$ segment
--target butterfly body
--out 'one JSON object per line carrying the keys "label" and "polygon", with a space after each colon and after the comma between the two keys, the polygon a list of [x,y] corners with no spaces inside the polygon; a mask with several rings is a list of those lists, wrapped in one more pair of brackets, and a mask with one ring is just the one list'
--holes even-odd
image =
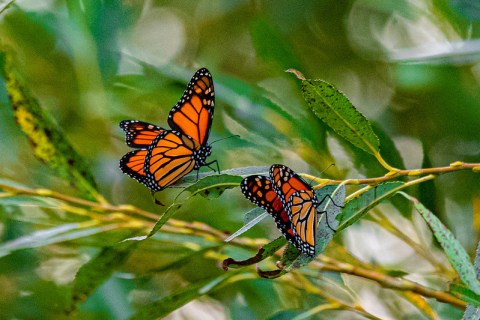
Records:
{"label": "butterfly body", "polygon": [[311,186],[307,183],[291,169],[283,165],[272,165],[269,172],[269,176],[249,176],[244,179],[241,184],[241,189],[244,196],[258,206],[266,210],[274,219],[278,229],[281,231],[288,241],[292,243],[299,251],[306,255],[311,257],[315,255],[316,232],[319,221],[317,210],[319,203],[315,194]]}
{"label": "butterfly body", "polygon": [[146,122],[134,120],[125,120],[120,123],[120,127],[125,131],[127,145],[138,149],[128,153],[120,160],[120,167],[123,172],[146,186],[153,192],[160,191],[175,183],[184,176],[193,170],[198,170],[203,166],[208,166],[216,161],[207,163],[206,159],[211,155],[212,149],[207,143],[213,119],[214,107],[214,92],[213,81],[210,73],[205,67],[195,73],[188,85],[182,97],[171,110],[167,119],[171,131]]}

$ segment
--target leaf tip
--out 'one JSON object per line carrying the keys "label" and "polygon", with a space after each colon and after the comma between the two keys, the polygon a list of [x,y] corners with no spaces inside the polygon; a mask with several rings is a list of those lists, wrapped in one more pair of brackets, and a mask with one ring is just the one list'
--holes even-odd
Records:
{"label": "leaf tip", "polygon": [[295,75],[298,79],[303,81],[306,80],[306,79],[303,74],[299,71],[293,68],[288,68],[290,69],[285,70],[285,72],[291,73]]}

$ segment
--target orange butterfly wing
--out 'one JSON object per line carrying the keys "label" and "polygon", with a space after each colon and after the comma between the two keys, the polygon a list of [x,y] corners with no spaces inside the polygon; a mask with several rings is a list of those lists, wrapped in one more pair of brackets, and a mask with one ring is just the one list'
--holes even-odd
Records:
{"label": "orange butterfly wing", "polygon": [[134,120],[122,120],[119,125],[125,132],[126,136],[126,144],[133,148],[145,148],[149,146],[155,138],[160,132],[164,131],[164,129],[155,125],[146,122]]}
{"label": "orange butterfly wing", "polygon": [[154,192],[160,191],[176,182],[194,169],[198,170],[201,166],[206,165],[206,159],[211,153],[211,147],[207,143],[213,118],[214,106],[214,90],[212,76],[206,68],[202,68],[195,73],[189,83],[182,97],[169,113],[168,122],[172,130],[166,130],[150,123],[133,120],[124,120],[119,124],[126,134],[126,143],[131,147],[140,149],[127,153],[120,161],[120,167],[123,172],[145,185]]}
{"label": "orange butterfly wing", "polygon": [[160,191],[176,182],[194,169],[197,161],[194,153],[201,147],[198,144],[179,132],[173,131],[164,131],[153,141],[149,148],[145,161],[145,169],[148,179],[148,187],[154,192]]}
{"label": "orange butterfly wing", "polygon": [[292,225],[288,216],[280,199],[275,192],[271,180],[267,177],[259,175],[258,176],[252,175],[254,176],[249,176],[243,179],[241,183],[241,191],[246,198],[269,213],[273,217],[278,228],[287,239],[289,241],[296,246],[296,240],[295,235],[292,229]]}
{"label": "orange butterfly wing", "polygon": [[283,165],[272,165],[270,169],[270,176],[273,182],[275,191],[282,201],[292,224],[292,227],[300,247],[298,249],[309,256],[313,256],[315,252],[316,236],[316,232],[318,224],[318,217],[316,209],[318,205],[318,201],[314,192],[310,185],[307,183],[291,169]]}
{"label": "orange butterfly wing", "polygon": [[295,235],[299,238],[300,251],[301,251],[310,256],[315,255],[316,233],[318,222],[318,216],[316,208],[316,197],[313,191],[309,190],[304,190],[293,193],[286,205],[286,209],[291,221]]}
{"label": "orange butterfly wing", "polygon": [[172,109],[169,114],[168,123],[173,130],[178,131],[190,137],[196,141],[202,146],[206,145],[208,139],[213,118],[214,108],[214,88],[212,76],[206,68],[202,68],[196,72],[190,81],[182,97]]}
{"label": "orange butterfly wing", "polygon": [[147,155],[148,149],[139,149],[130,152],[126,154],[120,159],[119,166],[122,171],[129,176],[134,179],[147,186],[151,183],[148,183],[149,179],[144,169],[145,160]]}

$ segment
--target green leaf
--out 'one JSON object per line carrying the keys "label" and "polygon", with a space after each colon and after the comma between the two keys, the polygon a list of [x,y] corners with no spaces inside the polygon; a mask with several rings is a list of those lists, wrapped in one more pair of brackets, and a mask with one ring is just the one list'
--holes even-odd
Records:
{"label": "green leaf", "polygon": [[259,207],[256,207],[246,213],[244,217],[244,226],[235,232],[230,236],[226,239],[223,241],[228,242],[232,240],[240,235],[244,233],[261,221],[269,215],[269,214],[265,212],[265,210]]}
{"label": "green leaf", "polygon": [[19,195],[21,196],[16,196],[0,197],[0,206],[10,206],[27,207],[50,208],[57,208],[61,206],[60,201],[54,199],[41,197],[29,196],[25,196]]}
{"label": "green leaf", "polygon": [[[469,302],[469,303],[466,308],[465,312],[462,318],[462,320],[478,320],[480,317],[479,318],[480,312],[480,304],[467,301],[468,300],[464,297],[462,296],[458,296],[465,301]],[[476,255],[474,265],[477,275],[477,280],[480,280],[480,241],[477,246],[476,253]],[[480,301],[480,299],[477,299],[477,302]],[[465,290],[469,290],[467,289],[465,288]]]}
{"label": "green leaf", "polygon": [[16,0],[11,0],[5,3],[1,4],[0,5],[0,14],[2,13],[12,5]]}
{"label": "green leaf", "polygon": [[316,194],[320,204],[318,208],[317,207],[318,212],[323,212],[319,225],[317,229],[315,251],[315,257],[322,253],[327,245],[332,239],[335,234],[339,224],[337,217],[342,211],[344,207],[344,203],[346,195],[346,190],[344,185],[334,186],[336,185],[329,185],[317,190]]}
{"label": "green leaf", "polygon": [[430,228],[446,254],[450,262],[459,275],[462,282],[468,286],[468,288],[480,296],[480,283],[477,279],[477,274],[472,264],[468,255],[465,250],[451,232],[433,213],[423,206],[417,199],[402,192],[399,193],[402,195],[413,203],[416,209],[421,215]]}
{"label": "green leaf", "polygon": [[212,199],[213,198],[218,198],[225,190],[233,188],[238,187],[241,181],[242,181],[242,177],[225,174],[218,174],[216,175],[211,175],[203,178],[199,180],[195,183],[184,189],[184,192],[190,192],[192,196],[199,194],[206,198]]}
{"label": "green leaf", "polygon": [[295,262],[300,255],[300,251],[291,243],[289,241],[282,255],[281,261],[283,266],[288,266]]}
{"label": "green leaf", "polygon": [[83,227],[81,223],[75,223],[71,224],[65,224],[50,229],[37,231],[8,242],[6,242],[0,245],[0,257],[5,256],[15,251],[24,249],[40,247],[53,244],[77,239],[90,236],[99,233],[104,232],[111,229],[116,226],[109,226],[91,227],[89,228]]}
{"label": "green leaf", "polygon": [[[474,308],[473,309],[480,307],[480,295],[478,295],[474,292],[466,287],[454,284],[450,284],[450,290],[449,292],[466,302],[470,304],[468,305]],[[467,309],[468,311],[468,307],[467,305]]]}
{"label": "green leaf", "polygon": [[181,203],[177,203],[173,202],[162,215],[156,223],[152,229],[147,236],[139,240],[143,240],[152,236],[173,216],[181,207],[182,205]]}
{"label": "green leaf", "polygon": [[259,207],[256,207],[246,213],[244,217],[244,224],[247,224],[254,220],[258,219],[259,216],[263,215],[264,212],[265,214],[265,210]]}
{"label": "green leaf", "polygon": [[359,196],[347,202],[342,212],[338,218],[339,224],[337,232],[342,230],[355,223],[368,213],[368,211],[383,201],[395,195],[399,188],[400,188],[405,184],[402,182],[386,182],[388,183],[381,184],[363,193]]}
{"label": "green leaf", "polygon": [[209,246],[193,251],[189,254],[181,258],[163,266],[158,268],[148,270],[148,273],[152,274],[153,273],[157,273],[166,271],[170,270],[174,270],[178,271],[178,269],[184,266],[190,261],[196,261],[202,257],[206,257],[206,253],[210,251],[218,251],[222,246],[217,245],[213,246]]}
{"label": "green leaf", "polygon": [[[224,170],[221,171],[221,174],[224,174],[234,176],[238,176],[245,177],[251,175],[268,175],[269,170],[270,166],[250,166],[248,167],[243,167]],[[220,175],[217,172],[211,171],[209,172],[203,172],[198,174],[194,173],[189,174],[182,178],[178,183],[173,186],[179,188],[187,188],[194,184],[205,177],[216,176]]]}
{"label": "green leaf", "polygon": [[306,102],[316,115],[339,135],[357,147],[371,154],[379,151],[379,139],[375,134],[369,122],[352,104],[345,95],[332,85],[322,80],[304,80],[302,83],[302,91]]}
{"label": "green leaf", "polygon": [[173,294],[150,304],[142,306],[130,319],[134,320],[153,319],[162,318],[189,302],[209,293],[228,283],[232,283],[239,280],[248,279],[248,275],[245,277],[237,277],[232,280],[230,280],[240,272],[238,271],[231,272],[192,284],[181,290],[180,290]]}
{"label": "green leaf", "polygon": [[116,245],[102,249],[98,255],[82,266],[78,272],[74,281],[70,308],[66,311],[70,313],[76,309],[78,304],[84,301],[106,280],[112,275],[116,268],[122,265],[137,246],[138,242],[123,242]]}
{"label": "green leaf", "polygon": [[31,145],[33,146],[35,157],[44,163],[60,177],[70,183],[83,193],[93,199],[97,198],[98,194],[95,182],[87,164],[71,145],[65,137],[61,130],[55,122],[47,112],[43,110],[39,103],[22,83],[15,70],[12,57],[8,53],[5,57],[5,63],[4,74],[7,90],[14,113],[16,122],[21,129],[27,136]]}

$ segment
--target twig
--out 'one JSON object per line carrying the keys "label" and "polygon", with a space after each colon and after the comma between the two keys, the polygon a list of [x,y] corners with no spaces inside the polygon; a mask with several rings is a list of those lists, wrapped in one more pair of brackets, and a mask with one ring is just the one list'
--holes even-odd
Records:
{"label": "twig", "polygon": [[392,173],[388,173],[383,176],[374,178],[356,179],[350,179],[346,181],[342,180],[337,180],[323,179],[306,174],[302,174],[304,178],[320,183],[313,189],[317,189],[326,185],[343,183],[347,185],[362,185],[360,184],[374,185],[383,182],[406,176],[411,177],[432,174],[437,175],[456,171],[467,170],[471,170],[474,172],[480,172],[480,163],[466,163],[458,161],[449,165],[451,166],[433,168],[415,169],[399,170]]}
{"label": "twig", "polygon": [[447,303],[458,308],[463,309],[468,305],[463,301],[447,293],[430,289],[411,281],[392,277],[372,270],[363,269],[350,264],[341,262],[332,258],[327,257],[323,255],[320,255],[320,262],[316,261],[312,262],[322,271],[328,271],[339,272],[356,276],[372,280],[378,283],[383,287],[403,291],[410,291],[421,295],[425,297],[433,298],[441,302]]}

